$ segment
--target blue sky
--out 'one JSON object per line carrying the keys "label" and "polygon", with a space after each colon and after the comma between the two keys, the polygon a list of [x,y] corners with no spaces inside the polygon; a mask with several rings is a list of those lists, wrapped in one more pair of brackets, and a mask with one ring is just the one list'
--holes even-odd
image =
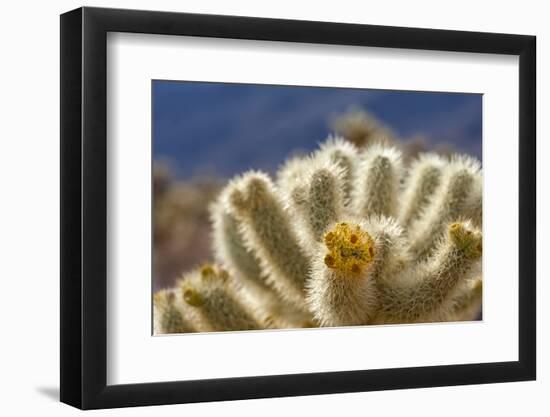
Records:
{"label": "blue sky", "polygon": [[187,178],[202,174],[212,174],[223,177],[229,177],[251,168],[273,172],[289,155],[298,151],[311,151],[331,133],[329,124],[332,117],[352,107],[363,107],[403,137],[423,135],[433,144],[450,143],[458,150],[481,158],[482,134],[482,95],[469,94],[307,87],[174,81],[153,81],[153,151],[155,159],[170,160],[178,177]]}

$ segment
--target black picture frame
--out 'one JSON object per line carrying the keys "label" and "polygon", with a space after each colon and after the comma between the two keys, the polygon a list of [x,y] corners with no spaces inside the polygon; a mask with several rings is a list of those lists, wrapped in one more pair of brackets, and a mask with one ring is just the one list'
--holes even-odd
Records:
{"label": "black picture frame", "polygon": [[[61,15],[61,353],[61,401],[79,408],[88,409],[321,394],[532,380],[536,378],[536,130],[536,38],[532,36],[288,20],[83,7]],[[266,376],[119,385],[108,386],[106,382],[107,368],[107,284],[107,180],[106,41],[108,32],[121,32],[329,44],[515,55],[519,57],[519,302],[519,361],[505,362]]]}

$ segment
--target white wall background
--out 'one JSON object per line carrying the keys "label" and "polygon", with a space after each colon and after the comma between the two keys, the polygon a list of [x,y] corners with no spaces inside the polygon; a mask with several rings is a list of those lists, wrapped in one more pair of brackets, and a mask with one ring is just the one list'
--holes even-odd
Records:
{"label": "white wall background", "polygon": [[[50,415],[74,415],[78,411],[57,402],[58,391],[59,229],[59,14],[82,5],[78,1],[62,0],[55,2],[6,2],[2,8],[1,36],[0,93],[0,187],[2,198],[0,206],[0,314],[2,337],[0,345],[0,409],[3,415],[25,415],[34,412]],[[550,212],[550,193],[544,184],[550,177],[550,165],[541,166],[550,155],[550,147],[541,139],[550,134],[549,125],[543,118],[550,95],[550,83],[544,73],[550,73],[550,34],[544,2],[533,0],[514,1],[474,1],[448,2],[421,0],[409,1],[355,2],[343,0],[332,2],[225,0],[178,1],[158,0],[89,1],[85,5],[317,20],[532,34],[538,36],[538,97],[539,177],[538,182],[539,238],[538,256],[541,261],[550,247],[550,220],[540,213]],[[550,304],[543,301],[550,296],[550,285],[546,279],[550,272],[548,265],[539,261],[538,310],[538,382],[351,394],[113,410],[94,413],[101,415],[163,416],[174,415],[271,415],[307,413],[319,415],[410,415],[435,416],[520,415],[543,416],[549,413],[550,365],[545,353],[549,351],[550,331],[546,321],[550,314]]]}

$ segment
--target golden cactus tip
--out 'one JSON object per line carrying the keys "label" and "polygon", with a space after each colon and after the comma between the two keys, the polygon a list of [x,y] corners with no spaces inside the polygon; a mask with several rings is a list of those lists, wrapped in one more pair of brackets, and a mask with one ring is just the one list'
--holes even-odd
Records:
{"label": "golden cactus tip", "polygon": [[373,260],[374,256],[374,242],[369,234],[361,229],[359,225],[353,225],[343,222],[337,224],[324,235],[324,242],[328,250],[328,252],[324,259],[326,266],[332,269],[338,270],[351,278],[365,270]]}

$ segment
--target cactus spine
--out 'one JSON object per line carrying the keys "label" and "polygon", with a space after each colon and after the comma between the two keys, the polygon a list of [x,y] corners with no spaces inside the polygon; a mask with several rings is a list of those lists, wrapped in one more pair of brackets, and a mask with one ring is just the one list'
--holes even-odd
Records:
{"label": "cactus spine", "polygon": [[482,251],[482,176],[479,162],[467,156],[454,156],[448,159],[432,154],[423,154],[405,168],[399,150],[379,143],[360,149],[338,138],[330,138],[319,150],[306,157],[294,158],[282,166],[274,183],[266,173],[248,172],[230,181],[211,208],[213,247],[217,264],[184,274],[179,290],[167,290],[158,293],[154,300],[159,317],[155,324],[157,332],[242,330],[295,327],[363,325],[387,323],[407,323],[474,319],[480,310],[482,295],[481,261]]}

